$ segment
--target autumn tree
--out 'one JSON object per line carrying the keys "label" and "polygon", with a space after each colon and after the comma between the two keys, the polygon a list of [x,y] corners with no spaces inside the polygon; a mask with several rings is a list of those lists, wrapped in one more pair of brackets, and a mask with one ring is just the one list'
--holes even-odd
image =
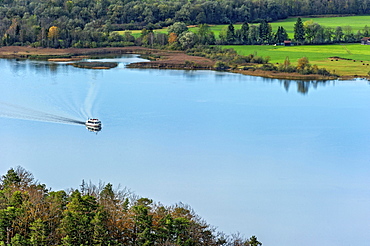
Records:
{"label": "autumn tree", "polygon": [[[112,246],[117,245],[139,246],[160,245],[183,245],[216,246],[225,245],[226,241],[224,237],[220,237],[214,233],[214,229],[207,224],[188,206],[180,204],[170,207],[157,204],[148,198],[137,198],[125,189],[113,190],[113,186],[109,183],[105,185],[101,184],[97,186],[83,182],[79,190],[74,190],[70,192],[60,191],[49,191],[46,186],[35,181],[32,174],[22,168],[16,168],[8,171],[0,180],[0,245],[25,246],[68,245],[77,245],[81,246],[88,245]],[[231,239],[230,245],[235,245]]]}
{"label": "autumn tree", "polygon": [[57,48],[58,46],[59,29],[57,26],[51,26],[48,31],[48,38],[50,42],[50,46],[53,47]]}
{"label": "autumn tree", "polygon": [[297,70],[301,73],[307,73],[310,68],[310,66],[309,61],[307,57],[303,57],[299,59],[298,58],[297,65]]}
{"label": "autumn tree", "polygon": [[176,33],[171,32],[169,35],[168,42],[170,44],[172,44],[176,42],[178,37]]}

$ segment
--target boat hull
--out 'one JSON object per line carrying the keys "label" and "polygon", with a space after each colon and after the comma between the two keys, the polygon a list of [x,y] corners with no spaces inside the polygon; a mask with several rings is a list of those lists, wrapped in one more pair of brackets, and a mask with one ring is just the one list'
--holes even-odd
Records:
{"label": "boat hull", "polygon": [[88,119],[85,123],[86,128],[90,131],[95,132],[97,132],[101,130],[102,126],[101,121],[100,121],[97,119]]}

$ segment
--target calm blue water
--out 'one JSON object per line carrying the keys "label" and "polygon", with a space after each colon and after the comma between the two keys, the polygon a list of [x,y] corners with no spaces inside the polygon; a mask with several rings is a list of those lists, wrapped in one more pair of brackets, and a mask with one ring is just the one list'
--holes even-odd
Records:
{"label": "calm blue water", "polygon": [[[255,234],[264,245],[285,246],[367,245],[370,240],[370,151],[370,87],[367,81],[340,81],[314,84],[283,81],[208,71],[178,71],[128,69],[123,65],[140,59],[134,56],[119,58],[120,66],[110,70],[87,70],[61,64],[32,61],[0,60],[0,171],[3,175],[9,168],[20,165],[32,172],[37,179],[56,190],[78,187],[83,179],[97,183],[101,181],[126,186],[138,195],[148,197],[167,205],[182,202],[188,204],[210,224],[227,233],[239,232],[248,237]],[[89,117],[97,117],[103,121],[103,130],[97,134],[87,131],[84,126],[67,120],[85,121]]]}

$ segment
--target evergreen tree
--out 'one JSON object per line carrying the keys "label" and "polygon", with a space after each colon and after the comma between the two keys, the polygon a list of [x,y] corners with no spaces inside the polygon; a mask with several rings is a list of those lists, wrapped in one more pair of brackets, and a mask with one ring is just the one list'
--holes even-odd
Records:
{"label": "evergreen tree", "polygon": [[230,23],[228,26],[226,33],[226,40],[228,44],[233,44],[235,41],[235,29],[233,25],[233,24]]}
{"label": "evergreen tree", "polygon": [[102,223],[102,215],[100,211],[95,197],[88,195],[81,196],[81,193],[76,189],[71,196],[71,201],[68,203],[67,208],[64,212],[62,221],[61,226],[61,230],[64,236],[63,241],[63,245],[92,245],[97,242],[101,242],[104,235],[104,226]]}
{"label": "evergreen tree", "polygon": [[249,43],[253,45],[254,44],[258,44],[260,39],[259,35],[259,31],[257,26],[253,25],[251,25],[249,31],[248,39]]}
{"label": "evergreen tree", "polygon": [[288,35],[285,29],[281,26],[279,26],[277,31],[275,35],[275,41],[278,43],[282,43],[287,40],[288,40]]}
{"label": "evergreen tree", "polygon": [[369,37],[370,33],[369,30],[370,30],[368,26],[366,25],[365,24],[363,31],[364,32],[362,32],[364,37]]}
{"label": "evergreen tree", "polygon": [[264,20],[260,23],[259,28],[259,36],[261,40],[261,42],[267,44],[271,42],[272,33],[272,29],[270,24],[265,20]]}
{"label": "evergreen tree", "polygon": [[303,23],[300,17],[299,16],[294,26],[294,39],[298,44],[302,44],[304,42],[305,38],[305,32]]}
{"label": "evergreen tree", "polygon": [[336,28],[334,32],[334,36],[333,38],[334,42],[338,42],[338,43],[342,41],[344,34],[342,29],[343,28],[339,26],[337,27]]}
{"label": "evergreen tree", "polygon": [[10,186],[18,186],[21,181],[21,179],[13,168],[9,169],[11,170],[8,170],[7,174],[2,176],[0,188],[2,189],[6,188]]}
{"label": "evergreen tree", "polygon": [[249,37],[248,39],[249,33],[249,24],[246,22],[244,22],[241,27],[240,32],[239,38],[242,45],[243,44],[249,44]]}
{"label": "evergreen tree", "polygon": [[47,242],[47,227],[45,223],[39,218],[30,224],[30,241],[32,246],[45,246],[49,245]]}
{"label": "evergreen tree", "polygon": [[252,246],[261,246],[262,244],[262,243],[258,241],[256,236],[252,236],[248,241],[249,245]]}
{"label": "evergreen tree", "polygon": [[140,245],[153,245],[153,241],[154,237],[152,225],[153,220],[153,216],[150,213],[151,208],[152,200],[147,198],[142,198],[137,201],[137,203],[134,207],[133,205],[135,227],[135,231],[137,238],[137,243]]}

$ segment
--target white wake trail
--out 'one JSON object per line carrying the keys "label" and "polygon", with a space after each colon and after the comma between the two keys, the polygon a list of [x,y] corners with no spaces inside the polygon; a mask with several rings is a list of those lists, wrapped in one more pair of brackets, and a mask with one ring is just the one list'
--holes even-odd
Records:
{"label": "white wake trail", "polygon": [[36,110],[21,106],[7,103],[3,102],[0,102],[0,116],[2,117],[18,119],[29,120],[48,122],[60,123],[67,124],[73,124],[82,125],[86,123],[82,121],[77,119],[76,119],[58,115]]}
{"label": "white wake trail", "polygon": [[100,85],[94,82],[90,86],[88,92],[84,101],[84,107],[82,111],[83,111],[85,117],[88,118],[92,118],[93,116],[93,111],[92,113],[99,89]]}

